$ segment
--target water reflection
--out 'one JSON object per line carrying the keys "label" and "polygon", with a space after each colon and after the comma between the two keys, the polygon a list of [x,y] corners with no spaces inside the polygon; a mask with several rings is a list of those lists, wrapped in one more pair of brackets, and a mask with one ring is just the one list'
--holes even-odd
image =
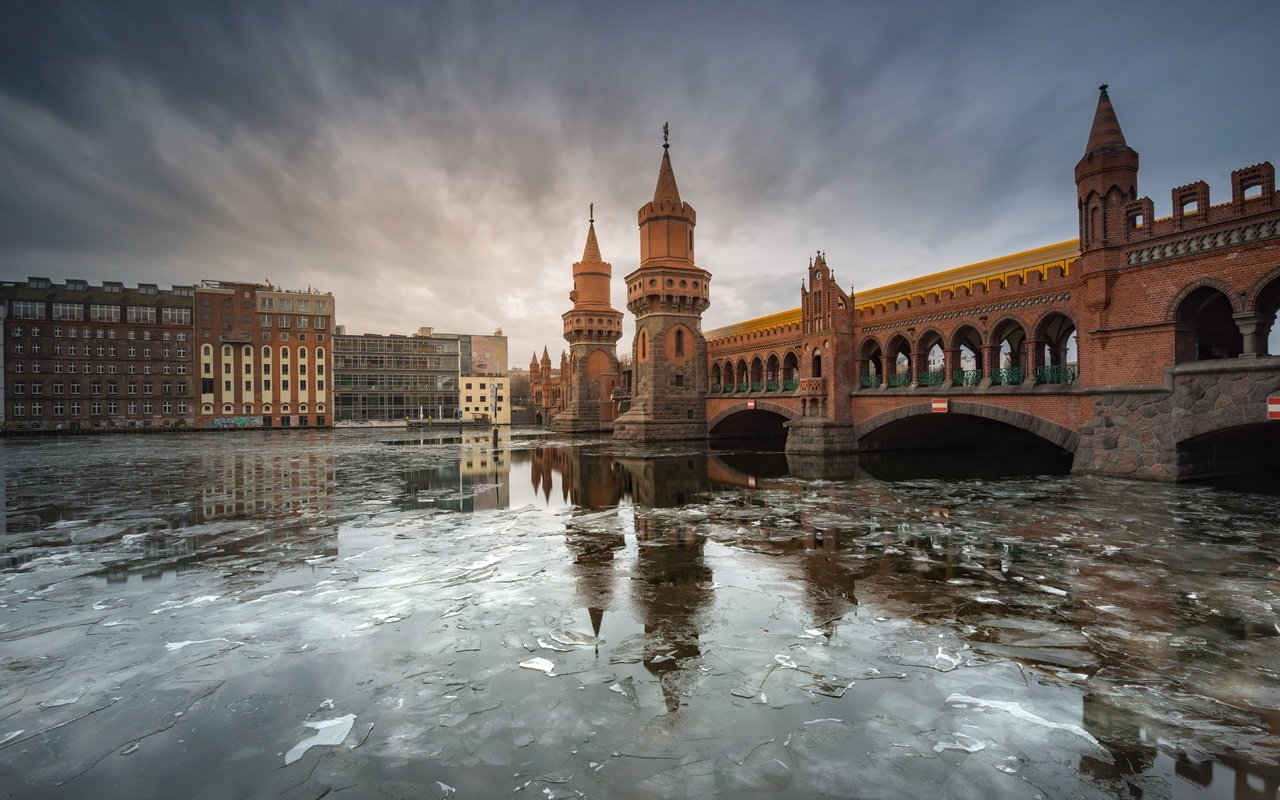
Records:
{"label": "water reflection", "polygon": [[[380,647],[409,662],[411,680],[372,674],[386,705],[429,693],[433,702],[453,703],[468,681],[498,686],[534,651],[570,662],[574,656],[542,651],[529,631],[583,621],[601,642],[565,669],[566,694],[547,699],[537,712],[586,719],[622,738],[642,735],[644,703],[633,687],[648,681],[667,735],[724,749],[667,776],[673,788],[697,773],[747,768],[754,747],[732,742],[736,724],[775,744],[802,734],[811,721],[848,720],[852,731],[830,741],[833,761],[875,751],[887,776],[901,752],[911,752],[920,770],[968,776],[961,762],[939,764],[955,752],[991,760],[979,775],[1020,774],[1068,795],[1167,796],[1175,780],[1181,797],[1275,798],[1280,787],[1280,698],[1276,686],[1280,565],[1276,500],[1213,490],[1050,475],[1016,478],[936,477],[936,470],[874,460],[794,458],[747,443],[638,452],[598,441],[577,445],[508,435],[336,437],[318,432],[260,438],[204,437],[192,448],[110,447],[74,475],[58,442],[5,459],[6,521],[0,607],[12,607],[18,624],[0,635],[21,637],[26,613],[62,618],[64,609],[27,602],[88,575],[89,593],[147,591],[162,583],[198,583],[175,601],[154,599],[134,617],[216,596],[275,598],[258,590],[269,585],[303,604],[272,606],[283,620],[318,620],[312,635],[269,654],[397,626]],[[804,773],[803,747],[765,751],[797,775],[741,796],[840,796],[850,770]],[[486,739],[456,745],[500,764],[537,760],[477,722]],[[183,633],[193,643],[284,636],[247,612],[239,623],[253,633]],[[102,466],[127,461],[135,481],[112,495]],[[524,695],[506,694],[482,704],[516,718]],[[1029,714],[1054,726],[1042,740],[1013,724]],[[612,682],[631,701],[625,716],[609,717]],[[483,712],[448,715],[433,707],[414,722],[449,717],[451,727]],[[906,796],[887,780],[866,790],[876,796]],[[951,748],[950,731],[968,731],[967,747]],[[70,618],[90,603],[60,588],[71,600]],[[340,615],[365,608],[370,616],[350,624]],[[988,777],[952,792],[970,797]],[[976,698],[989,707],[949,701],[953,696]]]}

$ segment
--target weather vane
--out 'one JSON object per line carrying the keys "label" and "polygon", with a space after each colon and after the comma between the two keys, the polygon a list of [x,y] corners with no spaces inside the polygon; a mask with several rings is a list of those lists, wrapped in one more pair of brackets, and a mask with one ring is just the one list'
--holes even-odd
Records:
{"label": "weather vane", "polygon": [[593,224],[594,220],[594,202],[589,205],[589,222]]}
{"label": "weather vane", "polygon": [[664,122],[663,129],[664,149],[669,148],[669,124],[666,122]]}

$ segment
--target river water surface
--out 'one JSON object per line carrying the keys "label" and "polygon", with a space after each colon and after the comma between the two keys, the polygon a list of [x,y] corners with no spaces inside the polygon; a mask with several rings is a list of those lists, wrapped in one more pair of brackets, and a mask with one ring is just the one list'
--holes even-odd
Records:
{"label": "river water surface", "polygon": [[6,515],[0,534],[0,797],[13,798],[503,798],[1278,798],[1280,793],[1280,496],[1063,475],[927,478],[948,456],[895,465],[788,460],[781,452],[686,443],[644,450],[603,442],[503,434],[501,441],[390,430],[15,440],[0,442]]}

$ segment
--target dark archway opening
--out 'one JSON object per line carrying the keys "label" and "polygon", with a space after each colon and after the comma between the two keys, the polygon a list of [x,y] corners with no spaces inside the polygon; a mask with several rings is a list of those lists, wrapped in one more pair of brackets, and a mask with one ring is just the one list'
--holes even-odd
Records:
{"label": "dark archway opening", "polygon": [[1180,442],[1177,446],[1177,476],[1179,481],[1204,481],[1223,488],[1280,495],[1280,425],[1273,421],[1240,426],[1205,434]]}
{"label": "dark archway opening", "polygon": [[787,434],[784,424],[788,418],[776,413],[762,410],[745,410],[730,415],[714,426],[709,433],[711,437],[717,439],[785,439]]}
{"label": "dark archway opening", "polygon": [[949,413],[919,415],[890,423],[862,437],[859,443],[858,466],[873,477],[884,480],[903,480],[925,478],[956,479],[986,479],[1030,475],[1064,475],[1070,472],[1074,454],[1053,443],[1020,428],[993,420],[962,414]]}
{"label": "dark archway opening", "polygon": [[1243,351],[1243,338],[1233,316],[1233,308],[1229,299],[1221,291],[1209,286],[1202,286],[1191,293],[1180,303],[1177,312],[1176,348],[1175,359],[1177,363],[1238,357]]}

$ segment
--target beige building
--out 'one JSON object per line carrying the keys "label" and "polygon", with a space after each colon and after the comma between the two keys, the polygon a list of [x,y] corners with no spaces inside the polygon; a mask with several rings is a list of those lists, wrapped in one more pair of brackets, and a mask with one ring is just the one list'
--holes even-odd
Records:
{"label": "beige building", "polygon": [[486,374],[463,374],[459,380],[459,391],[458,406],[463,422],[489,422],[499,425],[511,425],[511,401],[509,389],[509,379],[505,376]]}
{"label": "beige building", "polygon": [[195,324],[200,387],[197,426],[208,428],[266,428],[331,427],[333,420],[332,359],[331,340],[334,314],[333,294],[314,291],[289,291],[267,284],[248,284],[223,281],[205,281],[195,290]]}

